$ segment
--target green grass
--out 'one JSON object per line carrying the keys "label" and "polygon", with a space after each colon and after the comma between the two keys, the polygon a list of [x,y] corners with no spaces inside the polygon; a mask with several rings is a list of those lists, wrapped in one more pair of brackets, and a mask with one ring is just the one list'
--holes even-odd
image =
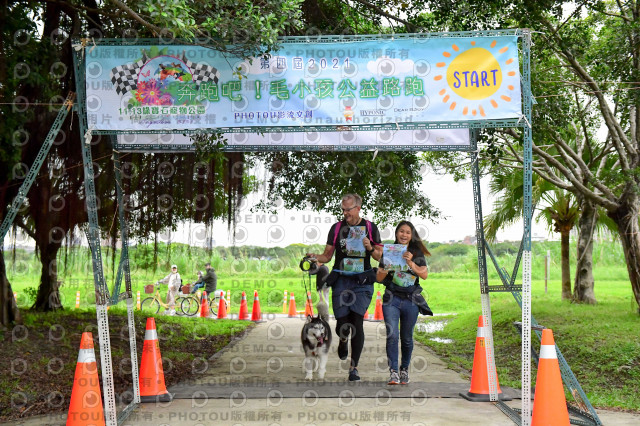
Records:
{"label": "green grass", "polygon": [[[69,405],[53,406],[46,399],[54,392],[60,392],[68,402],[71,393],[81,335],[84,331],[92,331],[94,339],[94,348],[100,374],[100,347],[98,340],[95,309],[65,310],[43,313],[23,310],[23,326],[0,330],[0,370],[5,373],[0,375],[0,421],[48,413],[65,412]],[[192,365],[197,360],[207,360],[247,328],[252,326],[252,322],[224,320],[215,321],[176,317],[158,316],[156,321],[159,343],[162,353],[166,386],[198,377]],[[126,310],[121,306],[115,306],[109,312],[110,338],[116,400],[132,389],[132,377],[130,371],[130,349]],[[145,332],[146,317],[137,313],[134,318],[136,332],[138,361],[141,359]]]}
{"label": "green grass", "polygon": [[[596,241],[593,251],[596,306],[580,305],[560,301],[560,242],[533,242],[532,247],[532,314],[540,324],[553,329],[559,347],[592,403],[597,407],[637,410],[640,404],[637,391],[640,387],[640,338],[638,332],[640,321],[628,278],[622,249],[619,243]],[[177,264],[185,282],[195,280],[195,269],[211,259],[219,277],[218,288],[231,292],[231,312],[238,312],[242,291],[246,292],[249,310],[253,303],[253,290],[258,292],[263,313],[283,312],[283,291],[294,292],[298,310],[304,309],[305,293],[298,262],[306,251],[319,251],[318,247],[310,248],[300,245],[271,249],[255,247],[217,248],[210,252],[178,244],[160,245],[159,262],[153,263],[152,246],[137,246],[131,256],[133,291],[145,297],[143,286],[165,276],[171,263]],[[478,316],[481,312],[476,247],[458,244],[448,245],[435,243],[428,245],[433,255],[429,260],[430,276],[422,284],[425,296],[436,314],[449,313],[444,331],[433,334],[417,333],[417,339],[435,350],[452,367],[471,372]],[[491,297],[496,355],[496,363],[501,384],[520,388],[520,337],[512,324],[521,318],[520,310],[510,293],[493,293]],[[85,249],[72,249],[68,254],[66,266],[60,266],[60,278],[65,282],[61,290],[65,313],[54,313],[36,318],[46,324],[56,322],[56,316],[74,311],[76,290],[81,292],[81,312],[90,312],[94,302],[94,288],[91,263]],[[6,252],[8,276],[23,308],[31,305],[33,291],[38,283],[40,266],[34,255],[18,250],[13,260],[11,252]],[[182,346],[193,333],[205,332],[209,326],[234,328],[238,322],[229,321],[203,322],[189,318],[163,317],[161,335],[166,332]],[[518,243],[500,243],[491,246],[501,265],[511,272],[518,250]],[[111,254],[103,251],[106,279],[111,287],[115,276]],[[544,261],[548,249],[552,259],[547,294],[544,288]],[[497,273],[488,258],[489,284],[500,284]],[[431,337],[454,339],[453,344],[443,344],[432,341]],[[121,303],[109,312],[123,313],[125,305]],[[571,266],[575,267],[575,246],[571,247]],[[170,356],[182,359],[182,351],[174,350]],[[34,321],[35,316],[25,315],[25,322]],[[374,313],[375,294],[369,312]],[[383,291],[383,286],[376,285],[375,291]],[[314,303],[318,296],[312,291]],[[438,316],[429,320],[443,320]],[[116,266],[119,259],[116,251]]]}
{"label": "green grass", "polygon": [[[640,397],[637,392],[640,387],[640,318],[637,314],[637,306],[632,298],[628,281],[596,281],[596,296],[599,302],[596,306],[575,304],[560,300],[559,283],[549,288],[548,294],[544,293],[544,282],[534,281],[532,287],[532,315],[542,325],[552,329],[557,344],[592,404],[599,408],[612,408],[637,411],[640,406]],[[429,283],[430,303],[434,312],[454,312],[458,314],[445,318],[447,322],[443,331],[428,334],[417,331],[416,339],[431,348],[451,366],[467,374],[472,370],[478,317],[481,313],[480,299],[477,288],[455,282],[433,280]],[[521,388],[521,339],[512,322],[521,320],[521,311],[510,293],[494,293],[491,297],[493,328],[497,370],[501,385]],[[453,343],[448,344],[432,341],[432,337],[452,339]],[[539,350],[539,339],[532,337],[534,347]],[[447,289],[456,289],[456,297],[450,297]],[[426,321],[440,321],[444,319],[435,317]],[[535,368],[532,375],[532,385],[535,384]]]}
{"label": "green grass", "polygon": [[[231,292],[232,308],[236,313],[244,290],[250,307],[253,301],[253,291],[258,290],[263,312],[282,312],[283,291],[294,292],[298,309],[302,309],[305,302],[305,291],[302,283],[303,275],[297,264],[306,251],[320,251],[320,246],[293,245],[283,248],[240,247],[234,248],[217,247],[210,251],[181,244],[159,244],[158,261],[154,262],[152,245],[139,245],[130,250],[131,277],[134,295],[140,290],[142,300],[145,296],[144,286],[165,277],[171,264],[177,264],[184,283],[196,281],[195,269],[203,269],[205,261],[211,261],[218,276],[218,288]],[[429,246],[433,255],[429,259],[430,277],[423,285],[428,297],[436,296],[440,287],[437,280],[444,280],[448,297],[438,300],[439,312],[454,312],[466,306],[476,307],[479,303],[477,253],[475,246],[456,244],[451,245],[435,243]],[[62,250],[59,257],[59,278],[63,283],[61,294],[63,306],[74,309],[76,292],[80,291],[80,308],[89,308],[95,305],[92,265],[87,248],[72,248],[65,254]],[[7,274],[21,306],[28,307],[33,303],[41,266],[34,255],[23,250],[6,251]],[[596,280],[596,296],[598,296],[602,280],[628,282],[622,249],[619,243],[598,241],[594,249],[594,276]],[[533,242],[532,247],[532,275],[534,283],[544,279],[544,257],[549,249],[552,258],[549,285],[549,292],[560,286],[560,242]],[[492,245],[500,264],[510,272],[520,245],[506,242]],[[103,248],[104,274],[109,288],[113,289],[120,252],[116,251],[115,263],[110,250]],[[495,269],[489,260],[488,273],[490,284],[501,284]],[[630,284],[617,290],[621,298],[631,294]],[[575,264],[575,250],[571,250],[572,264]],[[464,303],[456,305],[459,298],[464,298]],[[383,292],[382,285],[375,288]],[[166,296],[166,285],[162,293]]]}

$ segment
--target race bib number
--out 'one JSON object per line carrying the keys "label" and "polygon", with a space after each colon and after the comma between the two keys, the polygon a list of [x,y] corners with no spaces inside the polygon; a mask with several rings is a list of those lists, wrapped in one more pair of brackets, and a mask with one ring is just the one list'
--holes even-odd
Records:
{"label": "race bib number", "polygon": [[364,259],[360,258],[358,259],[350,258],[346,258],[344,259],[343,260],[343,270],[346,272],[364,272]]}
{"label": "race bib number", "polygon": [[415,284],[415,281],[417,277],[413,275],[406,272],[395,272],[392,281],[395,284],[402,287],[409,287]]}

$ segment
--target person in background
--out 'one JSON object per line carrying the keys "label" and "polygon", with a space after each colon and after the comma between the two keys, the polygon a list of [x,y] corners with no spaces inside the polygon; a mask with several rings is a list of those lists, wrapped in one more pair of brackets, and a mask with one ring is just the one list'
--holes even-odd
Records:
{"label": "person in background", "polygon": [[198,292],[196,291],[205,286],[204,282],[202,280],[203,276],[203,272],[199,270],[196,273],[198,277],[197,281],[193,284],[193,286],[191,290],[191,294]]}
{"label": "person in background", "polygon": [[195,294],[196,288],[202,288],[203,285],[206,292],[209,298],[215,297],[215,293],[217,286],[217,276],[213,267],[212,267],[210,262],[205,263],[205,274],[198,279],[194,284],[194,288],[191,292]]}
{"label": "person in background", "polygon": [[[412,223],[408,221],[402,221],[396,227],[394,244],[406,245],[407,249],[402,256],[406,260],[407,270],[396,272],[384,269],[384,255],[377,270],[376,280],[384,284],[386,288],[383,298],[383,304],[382,309],[387,332],[386,349],[390,374],[389,385],[409,384],[409,368],[413,347],[413,333],[419,312],[428,315],[433,315],[421,294],[422,290],[419,284],[419,279],[427,279],[428,271],[425,256],[431,256],[429,252],[421,239]],[[398,373],[398,342],[400,336],[401,346],[401,365]]]}
{"label": "person in background", "polygon": [[166,311],[166,315],[176,315],[175,308],[176,299],[181,283],[181,278],[176,265],[175,264],[171,266],[171,272],[167,276],[157,282],[159,283],[168,284],[167,300],[168,310]]}

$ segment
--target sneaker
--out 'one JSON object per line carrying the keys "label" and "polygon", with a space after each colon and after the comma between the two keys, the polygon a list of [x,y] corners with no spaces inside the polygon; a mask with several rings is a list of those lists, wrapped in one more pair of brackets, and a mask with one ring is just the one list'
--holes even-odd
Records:
{"label": "sneaker", "polygon": [[407,369],[401,369],[400,372],[400,384],[405,385],[409,383],[410,381],[408,371]]}
{"label": "sneaker", "polygon": [[340,339],[337,352],[340,359],[342,360],[346,360],[348,355],[348,340],[346,339]]}
{"label": "sneaker", "polygon": [[349,381],[359,381],[360,379],[360,377],[358,373],[357,368],[353,368],[349,373]]}
{"label": "sneaker", "polygon": [[388,385],[397,385],[400,383],[400,379],[397,371],[393,370],[390,370],[390,378],[388,382]]}

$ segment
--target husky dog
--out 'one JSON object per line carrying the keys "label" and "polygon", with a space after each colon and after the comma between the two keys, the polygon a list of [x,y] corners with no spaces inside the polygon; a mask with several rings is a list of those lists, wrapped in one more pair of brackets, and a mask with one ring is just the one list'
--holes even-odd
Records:
{"label": "husky dog", "polygon": [[326,371],[329,350],[331,343],[332,335],[330,327],[328,323],[329,316],[327,302],[321,301],[317,304],[318,316],[314,317],[308,316],[307,321],[303,327],[301,334],[301,341],[305,354],[304,367],[306,374],[305,380],[313,380],[314,361],[318,363],[317,373],[319,379],[323,379]]}

